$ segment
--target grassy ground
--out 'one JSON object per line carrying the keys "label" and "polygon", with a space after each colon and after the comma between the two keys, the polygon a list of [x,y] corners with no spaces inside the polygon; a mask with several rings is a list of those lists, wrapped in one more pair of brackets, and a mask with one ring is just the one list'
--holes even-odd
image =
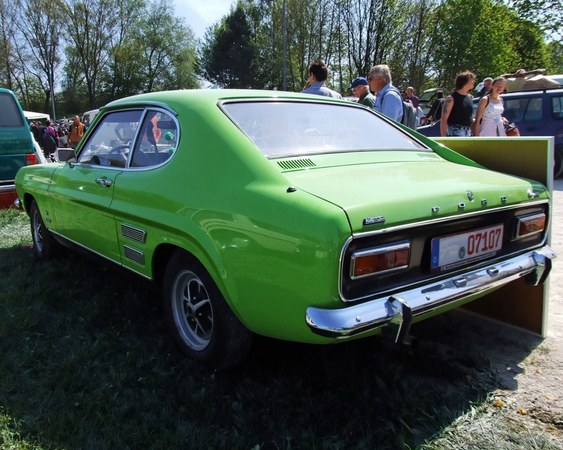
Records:
{"label": "grassy ground", "polygon": [[[483,330],[464,314],[454,312],[414,326],[414,333],[421,338],[416,348],[403,351],[376,338],[343,345],[318,347],[258,339],[245,365],[228,373],[216,373],[178,356],[164,332],[157,296],[150,285],[103,263],[69,253],[54,262],[40,262],[33,257],[27,216],[14,210],[0,212],[0,449],[192,449],[206,448],[265,449],[521,449],[560,449],[550,432],[504,419],[495,396],[499,389],[514,389],[497,371],[486,349],[491,344]],[[504,342],[513,359],[522,360],[538,345],[537,340],[519,337],[518,344]]]}

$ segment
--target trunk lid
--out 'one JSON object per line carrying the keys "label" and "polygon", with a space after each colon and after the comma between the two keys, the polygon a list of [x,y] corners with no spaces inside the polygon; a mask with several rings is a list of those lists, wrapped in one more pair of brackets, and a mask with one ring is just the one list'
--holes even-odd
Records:
{"label": "trunk lid", "polygon": [[[377,162],[369,164],[320,166],[316,160],[314,169],[286,171],[285,175],[295,187],[337,205],[346,212],[353,233],[365,232],[393,226],[502,207],[548,196],[541,184],[527,180],[478,168],[451,163],[439,157],[425,159]],[[535,197],[529,192],[535,192]]]}

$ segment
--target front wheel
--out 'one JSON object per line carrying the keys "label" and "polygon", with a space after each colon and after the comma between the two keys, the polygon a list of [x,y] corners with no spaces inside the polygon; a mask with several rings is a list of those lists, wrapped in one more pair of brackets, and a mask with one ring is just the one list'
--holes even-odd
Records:
{"label": "front wheel", "polygon": [[60,248],[60,244],[55,239],[52,234],[45,225],[36,201],[33,199],[30,209],[30,221],[34,252],[39,259],[46,260],[56,256]]}
{"label": "front wheel", "polygon": [[177,346],[184,353],[193,358],[218,369],[226,369],[235,365],[244,359],[250,348],[252,335],[241,323],[228,306],[219,290],[205,269],[184,252],[178,251],[172,257],[167,267],[163,282],[163,295],[165,320]]}

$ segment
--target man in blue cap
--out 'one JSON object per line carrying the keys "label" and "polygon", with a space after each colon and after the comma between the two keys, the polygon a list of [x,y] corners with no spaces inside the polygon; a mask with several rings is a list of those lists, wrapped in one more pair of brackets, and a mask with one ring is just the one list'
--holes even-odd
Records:
{"label": "man in blue cap", "polygon": [[375,100],[375,98],[369,90],[368,82],[366,78],[362,77],[356,77],[352,82],[350,88],[354,96],[358,98],[358,103],[362,104],[370,108],[373,108]]}

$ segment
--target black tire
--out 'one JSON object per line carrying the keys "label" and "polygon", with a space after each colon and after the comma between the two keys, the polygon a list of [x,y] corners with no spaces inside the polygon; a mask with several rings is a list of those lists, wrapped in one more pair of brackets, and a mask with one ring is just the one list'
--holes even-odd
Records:
{"label": "black tire", "polygon": [[219,290],[205,269],[185,252],[177,251],[172,257],[167,266],[163,281],[162,291],[164,304],[163,309],[167,326],[179,350],[190,357],[219,370],[227,369],[240,363],[247,356],[252,340],[252,333],[245,328],[228,306]]}
{"label": "black tire", "polygon": [[42,260],[47,260],[53,258],[59,253],[60,245],[55,239],[51,232],[47,228],[43,220],[39,209],[35,200],[33,200],[30,207],[30,221],[34,252],[37,257]]}

